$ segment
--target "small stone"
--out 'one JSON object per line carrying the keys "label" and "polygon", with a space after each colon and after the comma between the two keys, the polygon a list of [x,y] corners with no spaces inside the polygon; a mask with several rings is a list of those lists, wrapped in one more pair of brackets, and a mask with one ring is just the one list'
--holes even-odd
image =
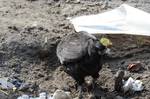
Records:
{"label": "small stone", "polygon": [[67,93],[62,90],[58,90],[60,89],[56,90],[53,96],[53,99],[72,99],[72,96],[71,98],[70,94]]}
{"label": "small stone", "polygon": [[19,87],[19,91],[26,91],[30,88],[30,84],[25,83],[23,84]]}

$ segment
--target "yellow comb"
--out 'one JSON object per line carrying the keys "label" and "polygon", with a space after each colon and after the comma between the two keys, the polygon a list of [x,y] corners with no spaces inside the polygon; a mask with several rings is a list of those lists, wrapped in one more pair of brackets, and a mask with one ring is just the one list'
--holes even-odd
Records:
{"label": "yellow comb", "polygon": [[109,47],[107,46],[112,46],[112,42],[107,38],[101,38],[100,40],[100,44],[101,42],[104,46]]}

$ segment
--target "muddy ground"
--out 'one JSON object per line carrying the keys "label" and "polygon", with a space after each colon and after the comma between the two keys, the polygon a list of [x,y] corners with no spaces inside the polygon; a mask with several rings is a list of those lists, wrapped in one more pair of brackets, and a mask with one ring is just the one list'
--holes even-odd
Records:
{"label": "muddy ground", "polygon": [[[62,37],[69,33],[74,32],[73,26],[69,22],[66,18],[76,16],[93,14],[100,13],[105,11],[119,6],[120,4],[125,3],[129,4],[137,8],[139,8],[145,11],[150,12],[150,2],[147,0],[81,0],[78,2],[75,0],[0,0],[0,77],[16,77],[27,83],[29,83],[33,86],[29,89],[14,92],[7,95],[0,91],[1,99],[16,99],[17,96],[25,93],[35,95],[43,91],[45,91],[51,95],[55,90],[59,88],[68,87],[71,91],[72,96],[75,97],[77,96],[77,92],[75,89],[74,81],[71,77],[64,73],[59,62],[56,57],[55,50],[58,43]],[[96,90],[96,94],[106,99],[116,99],[116,96],[120,96],[126,99],[150,99],[150,44],[149,37],[145,37],[128,35],[104,35],[112,40],[113,44],[112,51],[112,59],[105,59],[105,63],[102,70],[100,72],[100,76],[97,82],[98,85]],[[144,90],[141,92],[130,94],[123,95],[118,93],[113,92],[114,79],[114,75],[120,68],[128,72],[128,74],[135,78],[142,80],[144,84]],[[143,69],[135,73],[131,73],[127,71],[128,64],[134,61],[141,61]],[[48,38],[47,43],[45,43],[45,38]],[[85,99],[87,99],[86,95],[87,93],[85,91]]]}

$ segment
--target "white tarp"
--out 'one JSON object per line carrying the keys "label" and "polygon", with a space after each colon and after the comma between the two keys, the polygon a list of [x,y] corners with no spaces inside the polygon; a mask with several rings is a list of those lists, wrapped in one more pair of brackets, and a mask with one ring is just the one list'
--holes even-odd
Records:
{"label": "white tarp", "polygon": [[110,11],[105,12],[100,14],[93,15],[83,16],[72,18],[70,20],[74,27],[77,32],[81,31],[85,31],[92,34],[98,33],[105,34],[128,34],[139,35],[143,35],[150,36],[150,14],[141,10],[138,9],[130,6],[126,4],[122,4],[121,6]]}

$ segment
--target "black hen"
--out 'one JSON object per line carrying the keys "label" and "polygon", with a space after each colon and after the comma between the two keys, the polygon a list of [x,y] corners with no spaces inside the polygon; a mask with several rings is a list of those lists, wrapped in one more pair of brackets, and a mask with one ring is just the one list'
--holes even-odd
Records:
{"label": "black hen", "polygon": [[95,79],[99,77],[99,72],[102,67],[102,58],[103,54],[105,51],[106,47],[102,45],[96,37],[92,35],[85,32],[80,32],[78,33],[74,33],[67,36],[63,38],[60,42],[57,47],[57,56],[62,64],[63,64],[65,68],[65,72],[67,73],[74,78],[78,85],[80,89],[79,91],[81,92],[79,94],[81,97],[82,85],[84,82],[84,78],[87,76],[91,76]]}

